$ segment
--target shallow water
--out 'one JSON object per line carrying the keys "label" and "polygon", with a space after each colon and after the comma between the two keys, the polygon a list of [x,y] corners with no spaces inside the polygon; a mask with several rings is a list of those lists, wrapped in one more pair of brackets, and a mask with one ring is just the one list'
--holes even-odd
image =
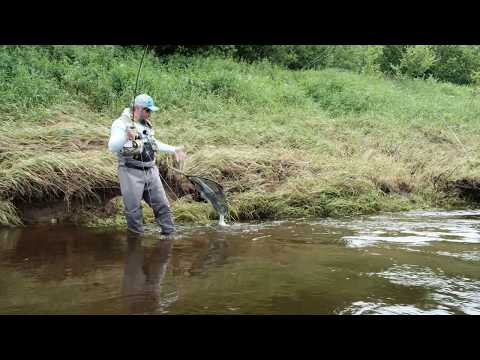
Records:
{"label": "shallow water", "polygon": [[98,230],[70,227],[38,227],[0,229],[0,314],[480,314],[480,211],[439,211],[435,212],[415,212],[337,220],[328,219],[235,224],[227,228],[212,226],[179,226],[177,238],[173,242],[161,239],[156,228],[149,228],[146,236],[141,239],[128,237],[124,229],[108,229]]}

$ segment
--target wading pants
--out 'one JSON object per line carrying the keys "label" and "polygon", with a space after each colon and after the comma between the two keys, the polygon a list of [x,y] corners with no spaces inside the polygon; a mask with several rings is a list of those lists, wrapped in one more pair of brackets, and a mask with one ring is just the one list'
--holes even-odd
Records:
{"label": "wading pants", "polygon": [[123,199],[128,230],[141,234],[144,232],[143,215],[141,200],[143,199],[153,210],[156,221],[162,230],[162,234],[170,234],[174,232],[175,228],[169,203],[159,176],[157,165],[144,170],[133,168],[129,168],[123,165],[119,165],[118,170],[121,192]]}

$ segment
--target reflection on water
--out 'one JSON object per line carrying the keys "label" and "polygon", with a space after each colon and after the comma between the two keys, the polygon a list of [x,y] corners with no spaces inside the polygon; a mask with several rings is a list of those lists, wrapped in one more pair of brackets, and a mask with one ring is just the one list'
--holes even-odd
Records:
{"label": "reflection on water", "polygon": [[133,313],[144,312],[152,312],[162,310],[165,305],[161,300],[160,293],[161,295],[162,281],[165,275],[173,244],[173,240],[158,240],[151,250],[149,256],[146,258],[145,250],[142,246],[142,239],[137,236],[129,234],[127,237],[127,250],[121,294],[128,306],[129,312]]}
{"label": "reflection on water", "polygon": [[174,241],[161,238],[153,227],[145,237],[130,236],[122,229],[107,229],[99,230],[51,226],[0,229],[0,314],[440,314],[480,314],[480,211],[434,211],[428,212],[414,212],[339,220],[328,219],[235,224],[227,228],[212,226],[179,226],[179,235]]}

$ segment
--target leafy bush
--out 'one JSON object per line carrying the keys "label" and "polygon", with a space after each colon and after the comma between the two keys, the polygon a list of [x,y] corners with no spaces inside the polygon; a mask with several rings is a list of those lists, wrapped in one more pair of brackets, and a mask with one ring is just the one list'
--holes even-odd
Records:
{"label": "leafy bush", "polygon": [[387,45],[383,47],[382,52],[382,56],[379,60],[380,66],[380,70],[385,74],[389,75],[395,73],[395,68],[399,66],[404,53],[408,45]]}
{"label": "leafy bush", "polygon": [[442,45],[434,46],[434,48],[436,55],[439,60],[432,66],[432,72],[434,77],[440,80],[460,84],[469,84],[474,82],[473,76],[475,72],[480,70],[480,47],[476,46],[443,45]]}
{"label": "leafy bush", "polygon": [[412,78],[423,77],[430,73],[433,66],[438,60],[432,47],[428,45],[415,45],[407,48],[402,57],[398,66],[394,66],[394,68],[397,72],[397,74],[402,74]]}
{"label": "leafy bush", "polygon": [[[461,84],[472,84],[472,74],[480,69],[480,46],[440,45],[433,46],[427,45],[386,45],[382,46],[344,45],[186,45],[153,45],[155,52],[163,62],[173,54],[179,54],[185,56],[212,56],[228,58],[249,62],[259,62],[266,61],[290,69],[296,70],[314,68],[318,69],[331,68],[337,68],[378,75],[380,74],[391,75],[401,74],[406,77],[419,77],[432,76],[436,79]],[[126,47],[134,52],[138,47]]]}
{"label": "leafy bush", "polygon": [[365,52],[365,56],[364,63],[362,68],[362,72],[367,74],[376,75],[381,75],[381,62],[383,58],[384,54],[384,46],[368,46]]}

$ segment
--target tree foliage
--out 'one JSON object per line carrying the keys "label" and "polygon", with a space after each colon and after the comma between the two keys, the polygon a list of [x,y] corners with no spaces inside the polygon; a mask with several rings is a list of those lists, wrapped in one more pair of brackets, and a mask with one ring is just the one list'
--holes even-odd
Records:
{"label": "tree foliage", "polygon": [[337,68],[360,72],[383,74],[387,76],[403,76],[413,78],[421,78],[430,76],[438,80],[460,84],[470,84],[474,82],[474,75],[480,71],[480,46],[448,45],[153,45],[156,54],[161,58],[174,54],[216,56],[227,57],[242,61],[250,62],[267,61],[294,70],[313,68]]}

